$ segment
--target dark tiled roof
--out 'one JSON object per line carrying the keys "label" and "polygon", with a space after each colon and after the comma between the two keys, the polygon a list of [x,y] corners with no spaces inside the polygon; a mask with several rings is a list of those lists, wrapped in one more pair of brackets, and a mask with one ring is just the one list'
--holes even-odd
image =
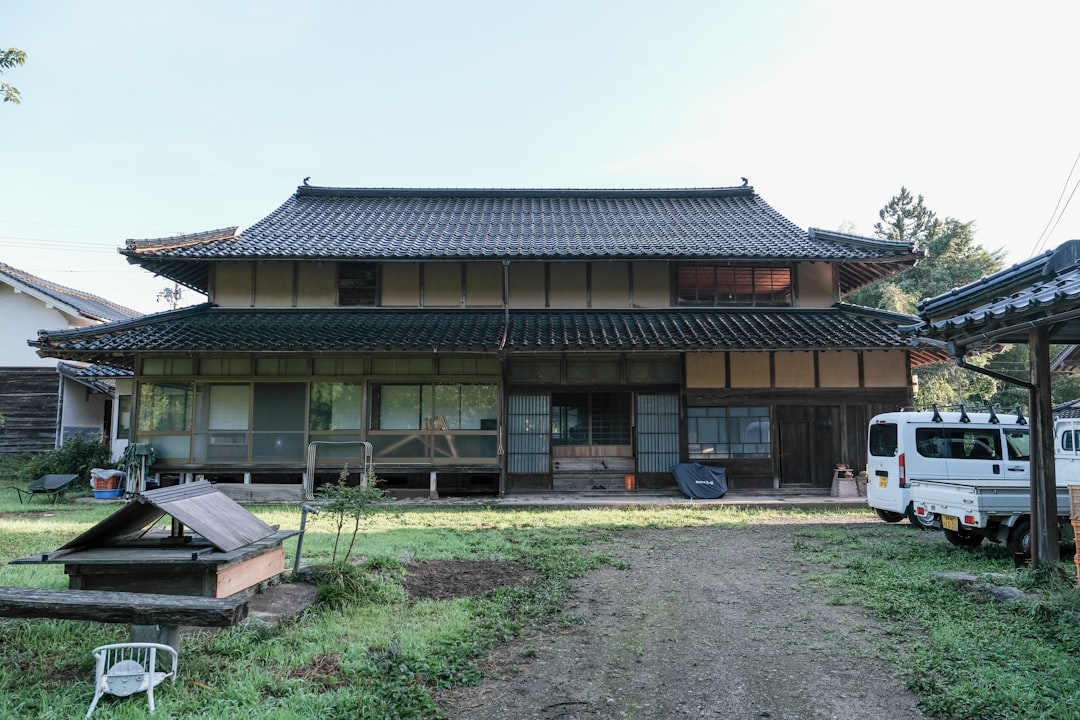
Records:
{"label": "dark tiled roof", "polygon": [[974,349],[999,343],[1027,343],[1033,328],[1042,327],[1047,329],[1050,343],[1067,344],[1080,343],[1080,240],[1072,240],[1053,251],[971,284],[919,304],[921,322],[904,330],[913,335],[955,344],[960,348]]}
{"label": "dark tiled roof", "polygon": [[1080,418],[1080,398],[1054,406],[1052,409],[1053,417],[1058,418],[1067,419]]}
{"label": "dark tiled roof", "polygon": [[240,259],[447,260],[503,259],[514,260],[624,259],[741,260],[763,262],[819,261],[840,263],[845,292],[914,264],[921,255],[911,245],[817,230],[804,231],[769,206],[750,187],[671,190],[459,190],[322,188],[303,186],[277,210],[240,233],[233,228],[192,236],[147,240],[128,240],[124,254],[143,267],[206,293],[209,261]]}
{"label": "dark tiled roof", "polygon": [[63,376],[68,377],[92,389],[110,396],[114,394],[116,378],[131,377],[134,373],[130,370],[105,365],[91,364],[63,360],[57,363],[57,372]]}
{"label": "dark tiled roof", "polygon": [[29,289],[47,297],[59,304],[72,309],[80,316],[97,321],[114,321],[140,316],[139,312],[122,306],[92,294],[70,288],[48,281],[0,262],[0,281],[21,289]]}
{"label": "dark tiled roof", "polygon": [[842,305],[823,309],[687,309],[562,311],[556,310],[512,310],[507,317],[501,310],[357,309],[224,309],[203,305],[127,321],[77,330],[42,331],[33,343],[44,355],[128,366],[135,352],[165,353],[234,352],[281,353],[292,352],[422,351],[467,352],[546,352],[583,351],[612,352],[737,350],[824,350],[908,348],[908,343],[896,327],[915,318]]}

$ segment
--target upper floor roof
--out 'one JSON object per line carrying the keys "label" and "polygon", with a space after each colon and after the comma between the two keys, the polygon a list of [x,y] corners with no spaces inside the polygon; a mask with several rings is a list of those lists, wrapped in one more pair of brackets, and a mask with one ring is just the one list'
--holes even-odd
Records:
{"label": "upper floor roof", "polygon": [[140,312],[122,306],[95,295],[63,286],[2,263],[0,263],[0,281],[22,292],[36,297],[43,302],[56,307],[72,316],[77,316],[99,322],[108,322],[128,319],[140,316]]}
{"label": "upper floor roof", "polygon": [[209,267],[224,260],[439,261],[500,260],[511,261],[636,259],[734,261],[762,263],[825,262],[838,264],[842,294],[914,265],[923,256],[912,243],[899,243],[816,229],[803,230],[773,209],[749,186],[723,188],[636,190],[530,189],[375,189],[302,186],[279,208],[247,229],[232,227],[190,235],[127,241],[123,254],[146,269],[204,293],[209,289]]}

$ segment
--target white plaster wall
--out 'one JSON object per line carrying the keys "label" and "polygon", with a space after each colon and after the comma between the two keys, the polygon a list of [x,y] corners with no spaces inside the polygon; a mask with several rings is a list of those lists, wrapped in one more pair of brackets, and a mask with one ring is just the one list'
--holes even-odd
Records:
{"label": "white plaster wall", "polygon": [[48,307],[41,301],[25,293],[18,293],[9,285],[0,284],[0,366],[11,367],[55,366],[56,360],[38,357],[36,351],[27,344],[28,340],[37,338],[38,331],[43,329],[50,330],[65,329],[72,326],[71,319],[57,309]]}
{"label": "white plaster wall", "polygon": [[100,436],[104,430],[103,425],[105,402],[111,402],[111,398],[103,394],[94,392],[84,385],[68,378],[63,378],[62,416],[61,423],[62,433],[66,436],[69,431],[76,429],[83,431],[90,430]]}

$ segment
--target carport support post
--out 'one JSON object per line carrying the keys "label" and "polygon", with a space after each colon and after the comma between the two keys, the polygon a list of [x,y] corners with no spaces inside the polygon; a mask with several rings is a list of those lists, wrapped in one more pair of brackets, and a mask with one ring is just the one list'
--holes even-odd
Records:
{"label": "carport support post", "polygon": [[1029,394],[1032,427],[1031,468],[1031,567],[1056,566],[1060,559],[1053,425],[1049,362],[1049,338],[1046,328],[1033,328],[1029,334],[1029,352],[1031,383]]}

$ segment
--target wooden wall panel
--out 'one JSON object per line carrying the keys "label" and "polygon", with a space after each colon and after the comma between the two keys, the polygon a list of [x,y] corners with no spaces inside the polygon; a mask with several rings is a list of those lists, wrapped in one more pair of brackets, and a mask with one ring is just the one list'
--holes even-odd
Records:
{"label": "wooden wall panel", "polygon": [[54,367],[42,368],[8,368],[0,371],[0,411],[5,421],[0,430],[0,454],[8,455],[52,450],[55,446],[58,400],[59,376]]}

